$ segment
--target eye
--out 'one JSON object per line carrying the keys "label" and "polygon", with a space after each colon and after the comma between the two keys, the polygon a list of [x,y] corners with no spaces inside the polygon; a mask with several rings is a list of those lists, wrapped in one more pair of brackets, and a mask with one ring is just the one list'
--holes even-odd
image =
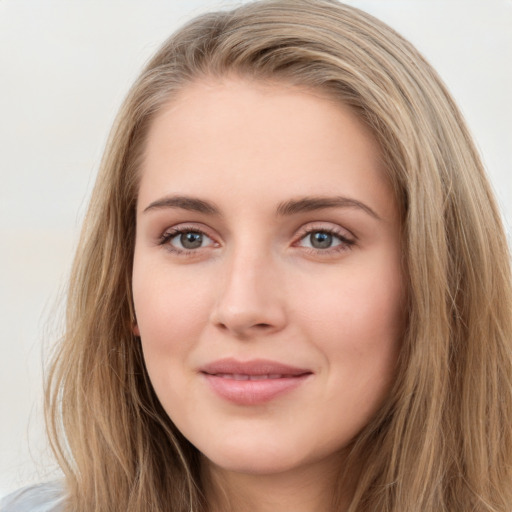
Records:
{"label": "eye", "polygon": [[166,232],[162,237],[160,243],[162,245],[167,245],[170,250],[177,252],[190,251],[214,245],[215,243],[210,237],[200,230],[194,229],[181,228],[181,229],[174,228]]}
{"label": "eye", "polygon": [[329,249],[338,250],[344,250],[350,248],[355,242],[342,234],[328,229],[314,229],[306,232],[300,239],[297,244],[298,246],[308,248],[317,251],[323,251],[327,252]]}
{"label": "eye", "polygon": [[333,245],[337,245],[341,242],[335,238],[331,233],[319,231],[317,231],[307,235],[303,240],[308,241],[311,247],[318,249],[326,249],[332,247]]}

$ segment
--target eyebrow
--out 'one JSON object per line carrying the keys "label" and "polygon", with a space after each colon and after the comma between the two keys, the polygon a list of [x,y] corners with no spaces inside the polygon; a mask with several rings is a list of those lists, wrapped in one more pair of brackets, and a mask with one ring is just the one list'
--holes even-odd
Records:
{"label": "eyebrow", "polygon": [[[276,211],[278,216],[290,216],[295,214],[330,208],[356,208],[361,210],[378,220],[382,218],[371,208],[365,204],[355,199],[341,196],[314,196],[290,200],[279,204]],[[167,196],[150,203],[143,211],[143,213],[153,210],[168,208],[174,208],[212,215],[221,216],[220,210],[214,203],[201,199],[189,196]]]}
{"label": "eyebrow", "polygon": [[187,196],[167,196],[151,203],[144,209],[143,214],[151,210],[167,208],[177,208],[212,215],[220,215],[220,210],[213,203],[198,198]]}
{"label": "eyebrow", "polygon": [[316,197],[306,197],[294,200],[287,201],[279,205],[277,209],[278,215],[287,216],[299,213],[331,208],[356,208],[361,210],[378,220],[382,220],[380,216],[371,208],[365,204],[355,199],[341,196],[327,197],[320,196]]}

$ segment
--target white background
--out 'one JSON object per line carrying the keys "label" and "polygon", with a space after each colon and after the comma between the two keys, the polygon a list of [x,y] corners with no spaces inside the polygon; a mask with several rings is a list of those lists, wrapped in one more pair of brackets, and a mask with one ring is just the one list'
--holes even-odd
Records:
{"label": "white background", "polygon": [[[214,8],[230,5],[234,2],[157,0],[0,0],[0,327],[0,496],[21,485],[47,478],[52,469],[46,454],[41,417],[41,393],[43,348],[51,345],[60,324],[60,309],[55,305],[64,288],[79,228],[110,125],[124,95],[145,61],[174,29],[195,14]],[[383,19],[412,41],[436,67],[460,105],[477,142],[500,202],[510,239],[512,217],[512,0],[353,0],[348,2]]]}

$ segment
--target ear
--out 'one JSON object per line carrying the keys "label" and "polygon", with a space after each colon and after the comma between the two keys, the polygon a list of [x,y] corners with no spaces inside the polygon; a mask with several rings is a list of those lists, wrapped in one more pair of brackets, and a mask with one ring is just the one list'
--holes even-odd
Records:
{"label": "ear", "polygon": [[132,331],[135,336],[140,337],[140,331],[138,326],[136,322],[135,321],[132,325]]}

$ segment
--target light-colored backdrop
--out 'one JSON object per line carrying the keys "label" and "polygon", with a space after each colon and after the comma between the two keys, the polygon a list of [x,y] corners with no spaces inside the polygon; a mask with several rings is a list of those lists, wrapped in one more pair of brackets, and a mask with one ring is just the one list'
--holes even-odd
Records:
{"label": "light-colored backdrop", "polygon": [[[0,367],[0,496],[21,485],[48,478],[52,474],[42,432],[41,397],[43,347],[51,345],[60,319],[56,300],[64,287],[81,220],[111,122],[122,99],[142,65],[172,30],[195,14],[211,9],[235,4],[213,0],[76,0],[0,0],[0,316],[2,329]],[[457,100],[476,139],[496,191],[510,235],[512,222],[512,0],[349,0],[353,4],[383,19],[412,41],[436,67]]]}

